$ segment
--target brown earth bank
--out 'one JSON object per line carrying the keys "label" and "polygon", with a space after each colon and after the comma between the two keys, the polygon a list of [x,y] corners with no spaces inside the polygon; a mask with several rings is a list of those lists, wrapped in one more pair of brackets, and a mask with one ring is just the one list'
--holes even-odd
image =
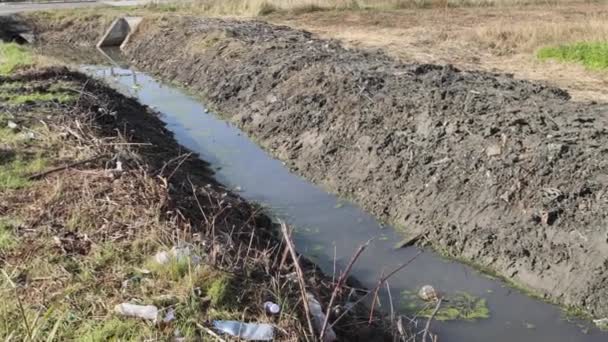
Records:
{"label": "brown earth bank", "polygon": [[[183,16],[162,16],[145,19],[126,51],[135,66],[200,93],[206,101],[299,174],[355,202],[382,219],[395,224],[404,234],[445,254],[494,271],[545,298],[566,305],[579,307],[595,317],[608,316],[608,234],[606,230],[608,197],[607,122],[608,104],[570,102],[568,92],[541,84],[513,79],[510,75],[459,70],[449,65],[402,64],[382,53],[345,48],[336,41],[320,39],[307,32],[261,22],[208,19]],[[38,19],[36,28],[43,42],[52,43],[82,32],[85,27],[76,23],[56,29]],[[82,40],[74,43],[94,43]]]}
{"label": "brown earth bank", "polygon": [[[231,319],[275,324],[277,341],[295,341],[309,338],[298,285],[291,275],[294,266],[284,255],[284,244],[276,225],[256,206],[248,203],[216,182],[206,163],[177,143],[153,110],[82,74],[65,68],[53,67],[0,78],[0,163],[2,167],[0,189],[0,267],[5,277],[0,282],[1,316],[0,337],[22,340],[134,340],[186,338],[191,341],[208,339],[212,319]],[[372,325],[352,323],[368,320],[369,308],[353,311],[334,327],[342,341],[392,340],[379,317]],[[158,305],[162,311],[175,310],[174,320],[152,324],[114,315],[113,305],[134,300],[139,303]],[[149,261],[159,249],[180,245],[201,256],[201,264],[157,266]],[[312,263],[302,259],[307,289],[323,303],[327,303],[334,286],[331,279],[322,275]],[[16,184],[22,175],[7,178],[6,173],[20,165],[37,172]],[[268,316],[262,303],[269,300],[281,304],[281,316]],[[343,291],[336,299],[340,308],[348,291]]]}

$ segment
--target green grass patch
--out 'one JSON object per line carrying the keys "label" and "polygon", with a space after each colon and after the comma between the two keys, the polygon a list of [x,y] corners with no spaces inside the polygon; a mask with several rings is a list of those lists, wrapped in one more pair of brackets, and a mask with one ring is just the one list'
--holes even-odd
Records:
{"label": "green grass patch", "polygon": [[592,70],[599,70],[608,69],[608,42],[580,42],[568,45],[561,45],[553,47],[545,47],[538,50],[537,57],[542,60],[553,59],[562,62],[574,62],[579,63]]}
{"label": "green grass patch", "polygon": [[[464,292],[458,292],[447,296],[446,295],[440,308],[435,317],[436,320],[443,321],[463,320],[468,321],[473,321],[481,319],[485,319],[490,317],[490,312],[487,306],[487,301],[483,298],[479,298]],[[430,317],[435,309],[435,303],[424,302],[419,298],[416,293],[407,290],[402,292],[402,297],[404,300],[404,308],[409,314],[424,317]]]}
{"label": "green grass patch", "polygon": [[41,171],[45,169],[47,165],[47,160],[41,157],[36,157],[30,160],[17,159],[10,161],[4,161],[0,160],[0,190],[15,189],[23,188],[29,184],[28,176]]}
{"label": "green grass patch", "polygon": [[86,325],[79,329],[79,340],[88,342],[107,341],[140,341],[153,336],[148,326],[143,322],[131,319],[113,318],[108,320]]}
{"label": "green grass patch", "polygon": [[17,68],[33,64],[33,59],[31,54],[26,48],[14,43],[0,43],[0,75],[7,75],[15,71]]}
{"label": "green grass patch", "polygon": [[35,92],[26,94],[22,94],[0,93],[0,98],[5,98],[7,103],[14,105],[36,102],[58,102],[64,104],[70,103],[76,100],[74,93],[72,93],[57,91],[59,92]]}
{"label": "green grass patch", "polygon": [[216,279],[212,280],[210,285],[207,291],[207,295],[210,299],[211,303],[214,307],[220,307],[227,306],[233,303],[232,279],[226,275],[219,275]]}
{"label": "green grass patch", "polygon": [[16,244],[17,240],[13,232],[13,225],[7,220],[0,218],[0,251],[5,251],[11,248]]}

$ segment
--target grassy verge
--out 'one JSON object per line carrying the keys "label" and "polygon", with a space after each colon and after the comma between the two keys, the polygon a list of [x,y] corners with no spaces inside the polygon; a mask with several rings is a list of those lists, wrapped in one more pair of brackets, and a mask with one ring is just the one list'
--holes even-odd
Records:
{"label": "grassy verge", "polygon": [[[256,302],[264,299],[285,302],[283,315],[274,322],[291,336],[299,335],[299,319],[295,303],[290,310],[289,289],[265,286],[261,276],[246,278],[236,275],[234,255],[222,255],[223,264],[208,258],[213,253],[188,233],[192,229],[206,232],[201,216],[182,213],[189,209],[181,191],[169,191],[167,178],[155,171],[162,164],[172,171],[177,168],[163,159],[170,151],[150,149],[161,157],[152,162],[129,146],[129,138],[109,132],[116,123],[113,119],[107,106],[116,106],[102,89],[91,89],[87,99],[73,89],[83,89],[83,80],[60,69],[39,77],[13,77],[0,79],[0,208],[0,302],[0,338],[10,340],[79,340],[84,341],[168,339],[176,335],[193,340],[206,338],[200,327],[215,319],[271,321]],[[122,302],[157,305],[160,319],[175,311],[175,317],[171,322],[159,323],[116,315],[114,306]],[[25,49],[9,43],[0,47],[4,58],[1,70],[8,74],[29,65],[36,59]],[[200,256],[202,262],[193,263],[191,257],[173,258],[165,263],[156,262],[153,256],[160,251],[169,251],[176,245],[186,246],[191,254]],[[97,161],[83,164],[79,170],[66,169],[32,180],[34,174],[76,161],[92,159],[97,156],[105,156]],[[234,216],[223,220],[247,227],[231,210],[203,202],[204,213],[213,217],[220,209]],[[258,255],[253,250],[239,267],[253,274],[259,272]],[[209,179],[199,172],[187,173],[193,184],[209,184]],[[118,155],[131,155],[123,158],[124,171],[112,171]],[[233,198],[225,203],[246,212],[250,209]],[[222,243],[216,240],[208,245],[219,251]],[[176,172],[173,178],[185,180],[186,173]],[[206,190],[207,196],[214,191],[213,187]],[[218,234],[225,227],[217,225]],[[181,183],[172,183],[173,189]],[[130,110],[146,111],[135,107]]]}
{"label": "grassy verge", "polygon": [[[138,103],[81,74],[57,67],[50,69],[35,69],[0,79],[0,199],[0,335],[0,339],[25,341],[56,340],[102,341],[169,340],[178,337],[188,340],[209,340],[213,321],[223,319],[274,325],[276,341],[297,341],[308,334],[297,281],[289,275],[295,270],[289,261],[281,262],[282,251],[275,227],[257,207],[228,192],[213,180],[206,164],[180,147],[158,118]],[[330,283],[311,264],[305,268],[308,289],[326,303],[331,290]],[[158,309],[157,320],[149,320],[121,315],[115,308],[122,303],[153,305]],[[334,328],[347,340],[357,334],[356,320],[363,321],[360,316],[349,315]],[[267,315],[263,305],[268,300],[280,305],[280,315]]]}
{"label": "grassy verge", "polygon": [[539,59],[544,60],[551,59],[563,62],[574,62],[579,63],[592,70],[603,70],[608,69],[608,42],[580,42],[574,44],[566,45],[562,45],[554,47],[544,47],[538,50],[537,55]]}

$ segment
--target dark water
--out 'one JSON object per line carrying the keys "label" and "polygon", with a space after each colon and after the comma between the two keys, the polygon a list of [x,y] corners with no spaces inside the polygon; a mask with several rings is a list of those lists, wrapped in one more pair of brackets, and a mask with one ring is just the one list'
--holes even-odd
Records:
{"label": "dark water", "polygon": [[[368,288],[374,287],[383,270],[388,272],[410,258],[419,251],[415,248],[395,250],[393,246],[401,238],[389,227],[382,227],[379,222],[359,208],[340,199],[292,173],[283,164],[266,153],[238,129],[207,111],[201,102],[177,89],[164,85],[148,75],[117,67],[97,66],[85,66],[84,71],[106,80],[112,86],[139,99],[143,103],[153,107],[160,112],[169,129],[174,132],[179,143],[196,152],[215,169],[217,179],[227,186],[240,190],[243,197],[267,205],[273,215],[283,218],[297,228],[295,238],[298,250],[315,260],[329,275],[333,272],[334,250],[339,268],[348,262],[351,255],[361,243],[371,238],[375,238],[354,268],[353,275]],[[433,330],[440,335],[440,341],[484,342],[541,341],[608,341],[608,333],[601,332],[589,322],[568,321],[559,308],[528,297],[506,286],[501,282],[481,275],[469,267],[454,261],[445,260],[430,251],[424,251],[414,262],[389,281],[396,308],[404,304],[399,295],[405,290],[415,290],[427,283],[449,293],[463,291],[486,299],[491,313],[491,318],[471,322],[455,321],[433,323]],[[383,308],[388,309],[388,303],[384,299]]]}

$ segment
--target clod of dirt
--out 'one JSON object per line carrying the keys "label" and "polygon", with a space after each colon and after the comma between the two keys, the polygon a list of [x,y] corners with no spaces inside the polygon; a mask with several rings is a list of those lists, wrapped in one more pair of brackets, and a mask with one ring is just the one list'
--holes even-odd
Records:
{"label": "clod of dirt", "polygon": [[55,236],[53,239],[57,247],[61,249],[63,253],[69,255],[73,254],[86,255],[89,253],[92,242],[86,236],[72,232],[66,232],[59,236]]}

